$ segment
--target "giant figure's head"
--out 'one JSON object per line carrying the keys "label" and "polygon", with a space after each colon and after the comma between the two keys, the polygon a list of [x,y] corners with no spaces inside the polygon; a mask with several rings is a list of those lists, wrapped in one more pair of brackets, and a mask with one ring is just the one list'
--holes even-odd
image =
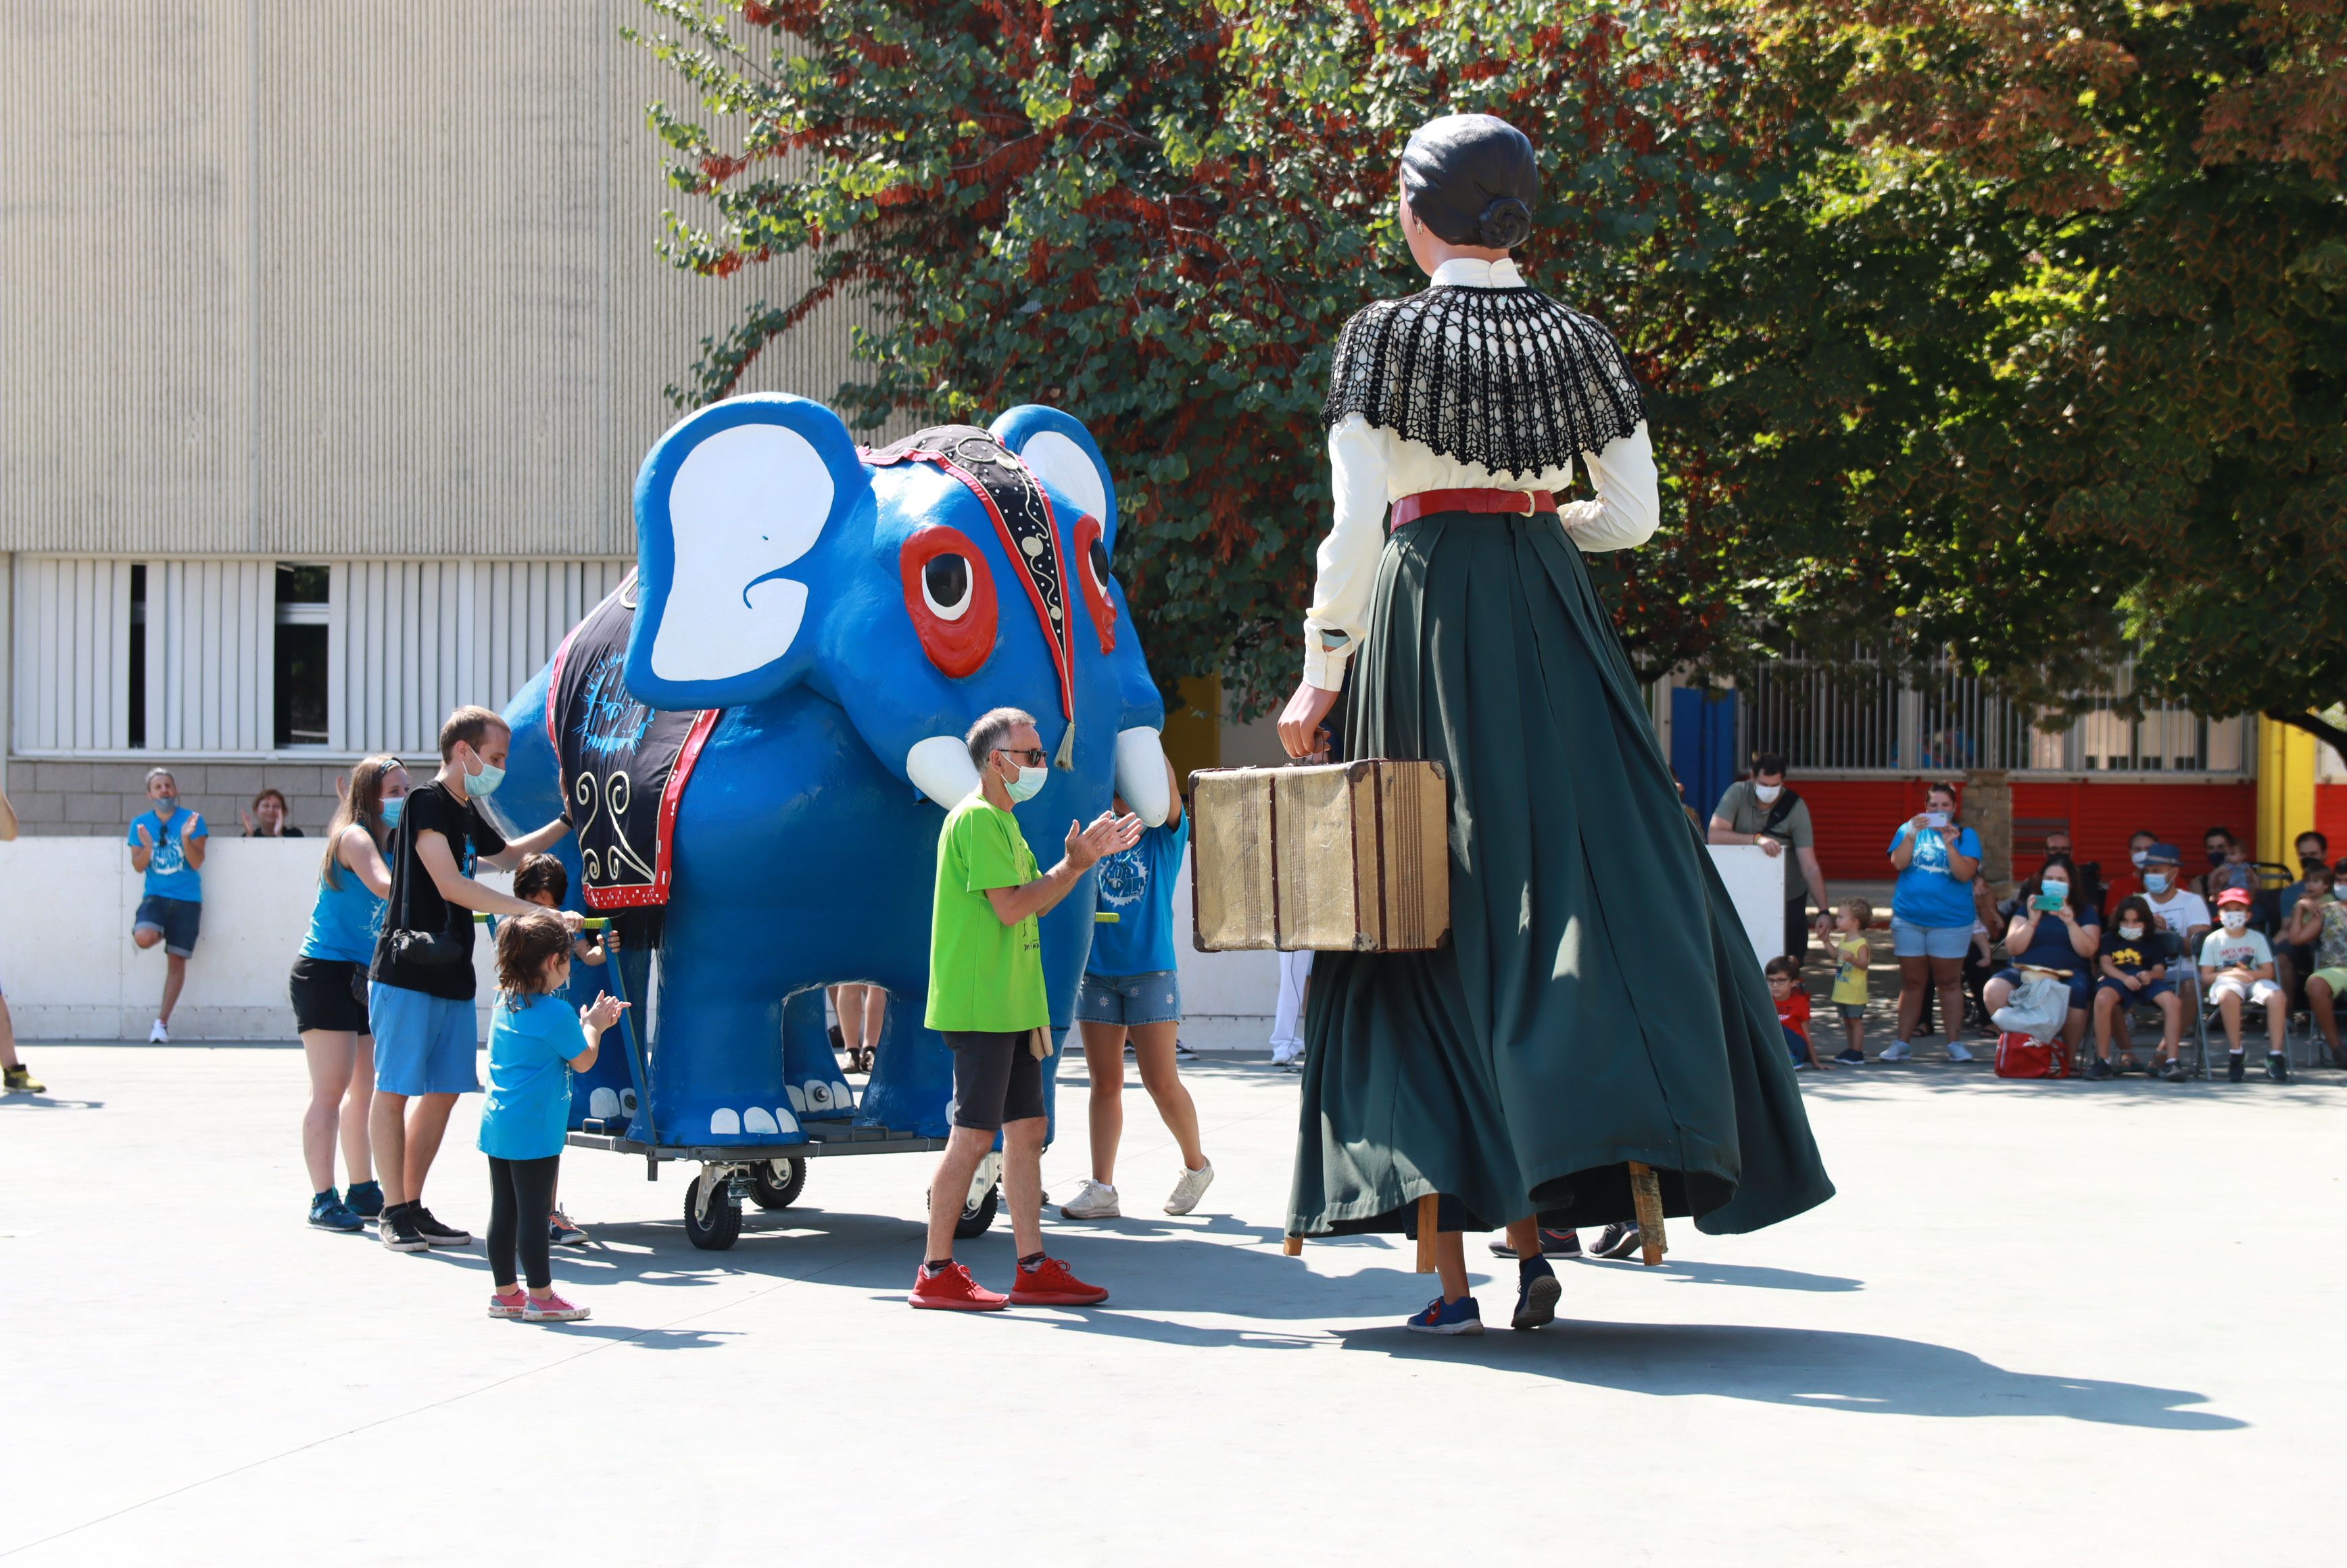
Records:
{"label": "giant figure's head", "polygon": [[1010,410],[984,432],[952,426],[921,446],[954,446],[966,473],[1007,452],[1040,483],[1043,504],[1026,519],[1006,514],[950,468],[895,449],[865,454],[830,409],[796,396],[756,394],[710,405],[678,422],[647,456],[637,482],[641,599],[625,667],[629,690],[659,709],[727,707],[756,702],[800,683],[842,707],[874,753],[933,800],[950,806],[978,784],[961,737],[979,713],[1004,704],[1029,709],[1065,773],[1104,784],[1109,774],[1144,822],[1162,822],[1171,803],[1158,736],[1164,714],[1112,570],[1119,524],[1114,486],[1092,436],[1067,414],[1033,405]]}

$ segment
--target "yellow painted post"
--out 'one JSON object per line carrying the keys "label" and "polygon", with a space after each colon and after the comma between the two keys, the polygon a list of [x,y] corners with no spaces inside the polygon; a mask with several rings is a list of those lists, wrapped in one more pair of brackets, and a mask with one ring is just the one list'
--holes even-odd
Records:
{"label": "yellow painted post", "polygon": [[2315,826],[2316,741],[2308,732],[2262,716],[2259,720],[2257,859],[2296,866],[2291,848],[2295,835]]}
{"label": "yellow painted post", "polygon": [[1220,766],[1221,685],[1218,675],[1185,680],[1179,683],[1180,708],[1168,712],[1162,737],[1165,752],[1174,769],[1178,786],[1185,786],[1190,774],[1198,769]]}

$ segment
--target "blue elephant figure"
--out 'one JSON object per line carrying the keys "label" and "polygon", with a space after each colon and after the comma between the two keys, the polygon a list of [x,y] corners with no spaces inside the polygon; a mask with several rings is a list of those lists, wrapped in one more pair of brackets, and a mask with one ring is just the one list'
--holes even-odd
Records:
{"label": "blue elephant figure", "polygon": [[[1014,407],[986,430],[948,425],[877,454],[861,449],[832,410],[797,396],[757,394],[696,410],[668,431],[643,461],[635,493],[640,556],[623,674],[626,695],[651,711],[719,710],[677,803],[649,1055],[651,1128],[632,1106],[631,1135],[671,1145],[780,1146],[805,1143],[805,1122],[833,1117],[935,1137],[946,1133],[951,1052],[924,1023],[937,842],[944,809],[978,787],[962,736],[985,711],[1009,705],[1032,712],[1056,764],[1044,788],[1016,813],[1041,863],[1053,862],[1071,822],[1090,821],[1119,793],[1145,823],[1163,822],[1171,804],[1162,703],[1112,569],[1120,518],[1107,463],[1080,421],[1044,405]],[[549,665],[506,709],[514,737],[497,813],[513,823],[542,822],[560,810],[561,784],[548,720]],[[853,1102],[828,1044],[821,987],[851,980],[884,986],[891,1001],[876,1068],[860,1103]],[[1054,1040],[1063,1041],[1092,938],[1095,903],[1090,876],[1040,926]],[[990,456],[1005,473],[1042,492],[1048,539],[1018,532],[966,474]],[[629,1076],[624,1052],[609,1051],[575,1091],[573,1120],[617,1113]],[[642,999],[649,953],[622,954],[630,996]],[[957,451],[968,465],[928,461],[931,447]],[[579,855],[572,840],[563,849],[579,887]]]}

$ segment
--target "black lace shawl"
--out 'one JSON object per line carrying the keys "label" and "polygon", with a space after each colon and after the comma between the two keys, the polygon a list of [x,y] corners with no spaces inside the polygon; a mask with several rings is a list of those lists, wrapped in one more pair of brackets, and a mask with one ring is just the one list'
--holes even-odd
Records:
{"label": "black lace shawl", "polygon": [[1645,417],[1642,396],[1615,342],[1602,323],[1528,287],[1492,289],[1440,285],[1404,298],[1370,303],[1347,322],[1336,354],[1322,425],[1330,429],[1352,414],[1459,460],[1512,476],[1565,467],[1577,452],[1599,453],[1609,441],[1630,434]]}

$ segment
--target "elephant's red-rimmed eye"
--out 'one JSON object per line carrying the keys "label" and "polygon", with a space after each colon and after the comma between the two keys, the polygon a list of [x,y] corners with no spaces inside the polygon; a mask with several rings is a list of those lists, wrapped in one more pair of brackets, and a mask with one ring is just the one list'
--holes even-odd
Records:
{"label": "elephant's red-rimmed eye", "polygon": [[997,630],[996,597],[989,570],[979,547],[955,528],[928,526],[914,532],[900,548],[900,574],[907,608],[925,651],[940,671],[956,678],[966,678],[982,667],[994,648]]}
{"label": "elephant's red-rimmed eye", "polygon": [[1086,606],[1095,627],[1103,654],[1115,651],[1117,613],[1110,589],[1110,564],[1102,522],[1088,513],[1079,518],[1074,532],[1075,553],[1082,564],[1079,571]]}

